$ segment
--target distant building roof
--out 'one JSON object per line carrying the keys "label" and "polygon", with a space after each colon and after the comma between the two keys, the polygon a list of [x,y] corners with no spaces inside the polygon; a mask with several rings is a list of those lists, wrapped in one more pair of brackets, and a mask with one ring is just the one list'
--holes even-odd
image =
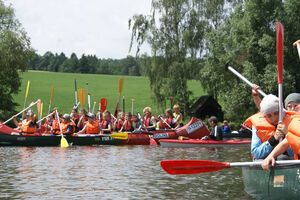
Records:
{"label": "distant building roof", "polygon": [[211,116],[215,116],[217,117],[219,121],[223,121],[223,117],[224,113],[223,114],[222,108],[218,103],[212,96],[206,95],[205,96],[201,96],[191,107],[188,112],[189,116],[194,117],[196,117],[203,120],[206,118],[208,118]]}

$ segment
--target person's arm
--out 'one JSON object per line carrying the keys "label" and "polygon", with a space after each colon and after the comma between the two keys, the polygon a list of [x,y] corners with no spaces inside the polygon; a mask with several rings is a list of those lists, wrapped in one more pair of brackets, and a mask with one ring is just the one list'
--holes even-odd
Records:
{"label": "person's arm", "polygon": [[278,144],[278,143],[277,139],[276,141],[273,135],[268,141],[264,142],[263,144],[260,139],[257,135],[257,131],[255,127],[253,125],[252,130],[252,134],[251,151],[252,156],[253,154],[254,159],[263,159],[268,156],[268,155],[273,149],[276,144]]}
{"label": "person's arm", "polygon": [[103,132],[111,132],[112,128],[111,122],[110,124],[109,122],[108,127],[107,129],[102,129]]}
{"label": "person's arm", "polygon": [[253,99],[255,104],[258,109],[259,110],[260,110],[260,106],[261,100],[259,96],[258,95],[258,91],[256,90],[260,89],[260,86],[259,86],[255,84],[253,84],[252,89],[252,93]]}
{"label": "person's arm", "polygon": [[86,124],[81,131],[80,129],[80,131],[76,134],[81,134],[85,133],[85,131],[87,127]]}
{"label": "person's arm", "polygon": [[67,128],[67,131],[66,131],[62,133],[66,135],[70,134],[71,134],[71,133],[73,129],[73,128],[70,124]]}
{"label": "person's arm", "polygon": [[17,120],[15,115],[13,118],[13,120],[14,122],[17,127],[20,126],[21,126]]}
{"label": "person's arm", "polygon": [[179,128],[180,125],[179,124],[177,119],[173,118],[172,123],[174,124],[174,128],[172,129],[176,129]]}
{"label": "person's arm", "polygon": [[180,113],[176,118],[177,122],[181,121],[182,119],[182,114]]}
{"label": "person's arm", "polygon": [[152,126],[149,126],[146,128],[150,129],[154,128],[155,130],[156,126],[156,121],[155,117],[153,117],[150,119],[152,122]]}
{"label": "person's arm", "polygon": [[275,160],[277,157],[277,156],[282,154],[287,151],[288,147],[289,147],[287,139],[286,138],[280,143],[279,143],[269,155],[266,159],[265,158],[261,165],[263,169],[268,171],[269,169],[269,165],[275,166]]}
{"label": "person's arm", "polygon": [[122,132],[124,128],[125,124],[124,122],[120,130],[118,131],[121,132]]}

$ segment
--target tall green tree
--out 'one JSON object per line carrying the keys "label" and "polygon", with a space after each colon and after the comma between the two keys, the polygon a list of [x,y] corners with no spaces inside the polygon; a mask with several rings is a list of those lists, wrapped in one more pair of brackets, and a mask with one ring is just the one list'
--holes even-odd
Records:
{"label": "tall green tree", "polygon": [[[200,73],[203,86],[210,92],[217,90],[218,96],[222,98],[224,102],[224,109],[228,118],[237,121],[243,121],[250,115],[257,111],[254,105],[252,104],[251,89],[239,79],[229,72],[224,72],[224,64],[231,59],[231,65],[250,80],[260,86],[267,93],[277,94],[276,36],[275,25],[276,21],[283,21],[287,17],[285,8],[285,4],[291,1],[271,0],[248,0],[238,3],[235,7],[234,11],[228,19],[217,29],[213,30],[207,34],[207,41],[208,52],[205,59],[205,64]],[[291,72],[290,68],[285,65],[284,70],[284,93],[286,95],[295,90],[295,77]],[[285,46],[285,63],[292,63],[286,52],[293,48],[290,44]],[[289,29],[285,29],[285,37],[291,34]],[[297,5],[300,3],[293,2]]]}
{"label": "tall green tree", "polygon": [[18,70],[24,71],[28,67],[30,58],[33,56],[34,52],[30,45],[30,41],[20,23],[15,17],[13,8],[10,6],[6,6],[2,0],[0,0],[0,120],[4,120],[10,116],[14,110],[16,105],[13,101],[12,95],[17,93],[21,84],[20,78]]}
{"label": "tall green tree", "polygon": [[146,74],[149,77],[151,90],[155,100],[158,105],[164,108],[166,107],[166,102],[171,96],[174,97],[174,101],[179,103],[183,106],[185,115],[188,108],[190,92],[187,87],[187,81],[192,75],[192,69],[199,66],[195,65],[197,57],[204,51],[204,36],[207,25],[207,21],[204,17],[204,0],[152,0],[152,13],[149,15],[134,15],[129,21],[129,27],[132,31],[131,48],[135,40],[137,44],[137,55],[142,44],[147,43],[150,45],[152,52],[152,59],[145,59]]}

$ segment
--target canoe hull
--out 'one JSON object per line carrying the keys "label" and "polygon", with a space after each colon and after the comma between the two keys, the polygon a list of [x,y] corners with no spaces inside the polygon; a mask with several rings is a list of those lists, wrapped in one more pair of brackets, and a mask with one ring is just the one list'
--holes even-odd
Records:
{"label": "canoe hull", "polygon": [[[61,137],[59,136],[25,136],[15,135],[1,134],[0,137],[0,146],[59,146],[60,144]],[[121,140],[111,138],[110,136],[92,136],[86,135],[88,136],[81,137],[65,136],[65,137],[70,145],[121,145]]]}
{"label": "canoe hull", "polygon": [[224,141],[204,140],[198,140],[194,139],[188,140],[182,140],[166,139],[162,139],[159,141],[161,146],[166,147],[250,147],[251,143],[251,140],[231,140]]}
{"label": "canoe hull", "polygon": [[243,174],[243,180],[245,187],[245,191],[251,196],[257,199],[299,199],[300,195],[300,168],[298,165],[297,167],[281,168],[272,168],[269,172],[265,171],[260,168],[243,168],[242,172]]}

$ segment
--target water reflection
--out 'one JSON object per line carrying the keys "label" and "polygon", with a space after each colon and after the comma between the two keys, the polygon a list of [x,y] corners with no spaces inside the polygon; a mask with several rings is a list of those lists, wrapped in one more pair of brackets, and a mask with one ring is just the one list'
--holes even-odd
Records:
{"label": "water reflection", "polygon": [[241,173],[241,169],[225,169],[220,171],[200,174],[171,176],[165,173],[161,168],[159,164],[160,160],[181,159],[194,159],[239,162],[250,160],[249,149],[245,148],[235,148],[231,149],[225,148],[162,148],[158,146],[94,146],[90,147],[72,147],[65,149],[58,147],[40,147],[36,148],[20,147],[0,147],[0,198],[19,199],[112,199],[200,199],[251,199],[244,191]]}

